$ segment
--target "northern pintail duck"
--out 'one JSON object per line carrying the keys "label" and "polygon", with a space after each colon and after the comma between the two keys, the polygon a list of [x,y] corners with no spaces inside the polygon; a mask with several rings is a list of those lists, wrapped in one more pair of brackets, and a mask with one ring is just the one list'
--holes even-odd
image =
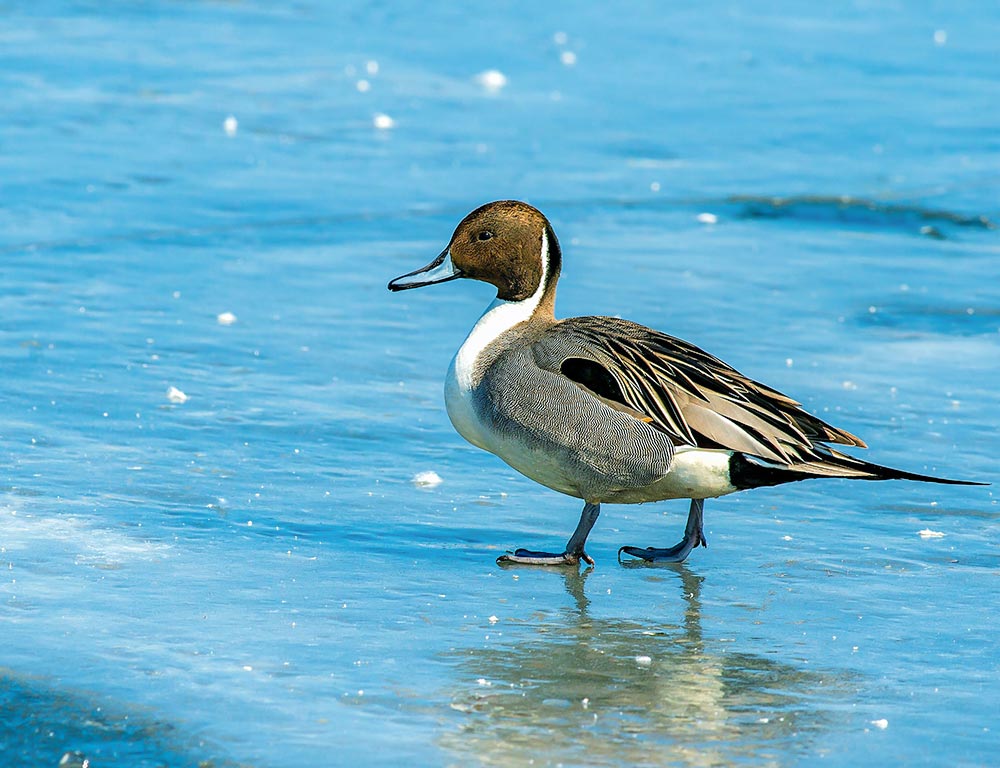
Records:
{"label": "northern pintail duck", "polygon": [[541,212],[524,202],[499,200],[476,209],[461,221],[444,251],[428,265],[390,281],[389,290],[400,291],[467,277],[495,285],[497,294],[451,362],[445,385],[446,410],[456,430],[470,443],[497,456],[535,482],[585,501],[579,524],[561,554],[519,549],[500,557],[497,562],[548,565],[594,563],[583,547],[604,503],[638,503],[680,498],[692,500],[683,539],[673,547],[622,547],[618,552],[652,562],[680,562],[698,545],[707,546],[703,531],[704,500],[748,489],[813,478],[898,479],[971,485],[873,464],[838,451],[828,443],[865,448],[863,440],[802,410],[797,401],[749,378],[690,343],[622,319],[592,316],[557,320],[554,315],[556,287],[562,264],[561,250],[552,226]]}

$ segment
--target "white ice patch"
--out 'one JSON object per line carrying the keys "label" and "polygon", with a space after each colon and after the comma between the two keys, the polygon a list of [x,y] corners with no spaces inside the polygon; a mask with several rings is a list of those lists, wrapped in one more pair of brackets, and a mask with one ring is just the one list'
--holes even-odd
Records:
{"label": "white ice patch", "polygon": [[434,487],[442,483],[442,478],[435,472],[431,470],[417,473],[410,481],[417,487]]}
{"label": "white ice patch", "polygon": [[478,74],[475,79],[477,83],[487,91],[493,93],[498,92],[508,84],[508,78],[501,72],[495,69],[491,69]]}
{"label": "white ice patch", "polygon": [[123,531],[98,526],[84,518],[69,516],[48,517],[38,516],[0,505],[0,517],[3,521],[4,547],[8,559],[17,565],[21,562],[37,564],[58,562],[114,569],[132,562],[143,562],[161,559],[170,545],[134,537]]}

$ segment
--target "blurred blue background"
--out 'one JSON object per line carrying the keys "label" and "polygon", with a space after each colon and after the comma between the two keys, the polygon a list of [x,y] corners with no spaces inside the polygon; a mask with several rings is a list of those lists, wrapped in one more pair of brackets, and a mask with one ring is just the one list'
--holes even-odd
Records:
{"label": "blurred blue background", "polygon": [[[464,283],[390,296],[386,280],[430,261],[468,210],[495,198],[527,199],[552,219],[566,255],[558,313],[622,315],[694,342],[868,441],[872,460],[913,470],[995,482],[1000,328],[1000,59],[996,54],[1000,9],[989,4],[945,2],[599,4],[502,2],[430,7],[422,3],[54,2],[4,3],[0,29],[0,741],[12,765],[162,766],[447,765],[781,765],[992,764],[1000,760],[997,628],[1000,516],[994,488],[829,482],[762,490],[707,503],[707,548],[681,567],[624,569],[614,562],[618,545],[673,544],[683,527],[686,503],[606,508],[587,549],[599,562],[592,571],[499,570],[493,559],[506,548],[560,546],[575,524],[580,505],[528,481],[455,435],[445,415],[440,387],[450,358],[492,295],[488,286]],[[419,486],[412,478],[432,470],[442,482]]]}

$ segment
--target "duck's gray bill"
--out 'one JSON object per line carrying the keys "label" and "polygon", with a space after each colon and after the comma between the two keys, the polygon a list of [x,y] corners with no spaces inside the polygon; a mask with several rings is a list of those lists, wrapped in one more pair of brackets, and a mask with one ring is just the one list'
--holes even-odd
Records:
{"label": "duck's gray bill", "polygon": [[393,291],[400,291],[448,281],[462,277],[461,271],[454,267],[451,261],[449,249],[446,248],[436,259],[424,267],[396,278],[388,283],[388,290]]}

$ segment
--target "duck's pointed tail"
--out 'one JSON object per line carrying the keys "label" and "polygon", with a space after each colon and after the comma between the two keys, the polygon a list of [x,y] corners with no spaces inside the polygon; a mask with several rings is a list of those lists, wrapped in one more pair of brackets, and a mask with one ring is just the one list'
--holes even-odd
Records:
{"label": "duck's pointed tail", "polygon": [[808,460],[791,464],[778,464],[747,454],[735,453],[731,459],[730,474],[734,485],[741,489],[779,484],[815,478],[841,478],[871,480],[905,480],[953,485],[986,486],[990,483],[952,479],[911,472],[881,465],[859,459],[823,445],[814,445],[814,456]]}

